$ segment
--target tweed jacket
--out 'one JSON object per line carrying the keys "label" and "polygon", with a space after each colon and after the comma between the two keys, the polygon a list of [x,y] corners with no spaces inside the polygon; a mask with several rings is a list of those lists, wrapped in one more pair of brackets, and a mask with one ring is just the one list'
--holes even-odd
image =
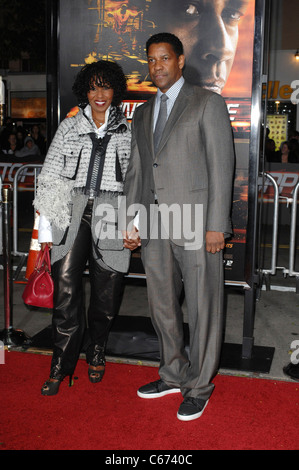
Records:
{"label": "tweed jacket", "polygon": [[[72,246],[78,231],[80,223],[88,198],[84,193],[92,149],[92,141],[89,134],[94,133],[94,127],[81,108],[76,116],[64,119],[58,129],[51,144],[38,180],[38,186],[34,204],[36,210],[51,223],[52,228],[53,246],[51,256],[52,263],[65,256]],[[95,199],[92,222],[92,229],[94,245],[100,252],[99,260],[101,264],[104,258],[106,265],[115,271],[127,272],[130,255],[129,251],[123,248],[122,238],[116,226],[118,197],[122,192],[130,155],[131,132],[125,117],[116,108],[112,106],[107,125],[107,133],[111,135],[106,151],[99,196]],[[106,232],[107,224],[114,227],[114,232],[101,238],[101,234]],[[101,208],[108,204],[115,211],[108,211],[108,217]]]}

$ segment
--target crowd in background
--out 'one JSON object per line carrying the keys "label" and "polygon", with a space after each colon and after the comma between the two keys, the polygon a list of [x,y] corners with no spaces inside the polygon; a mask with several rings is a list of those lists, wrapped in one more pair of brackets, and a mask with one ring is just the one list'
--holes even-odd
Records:
{"label": "crowd in background", "polygon": [[0,161],[23,161],[30,162],[34,161],[43,162],[46,154],[46,139],[43,127],[38,124],[34,124],[30,127],[26,126],[26,128],[21,125],[16,125],[11,118],[7,118],[4,125],[1,130],[0,137]]}
{"label": "crowd in background", "polygon": [[[0,130],[0,161],[23,161],[29,162],[34,161],[43,162],[46,154],[46,140],[44,125],[34,124],[28,128],[28,126],[24,127],[20,125],[16,125],[11,118],[7,117],[4,125]],[[267,162],[290,163],[299,163],[299,132],[296,130],[290,132],[288,140],[281,143],[279,150],[277,150],[275,141],[269,137],[270,131],[267,127],[266,131],[265,152],[265,157]]]}
{"label": "crowd in background", "polygon": [[273,139],[269,138],[270,131],[268,128],[266,132],[265,153],[265,157],[268,162],[289,163],[299,163],[299,132],[295,130],[290,132],[288,140],[281,143],[279,150],[276,150],[276,144]]}

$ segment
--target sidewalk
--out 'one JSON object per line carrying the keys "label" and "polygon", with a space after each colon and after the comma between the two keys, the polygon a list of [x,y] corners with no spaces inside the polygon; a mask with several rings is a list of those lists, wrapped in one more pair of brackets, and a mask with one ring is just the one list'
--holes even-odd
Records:
{"label": "sidewalk", "polygon": [[[258,348],[274,348],[274,355],[270,362],[271,368],[267,373],[231,368],[221,368],[220,372],[231,374],[239,374],[281,380],[292,381],[283,372],[283,367],[290,362],[291,348],[292,342],[299,339],[299,293],[296,293],[296,277],[284,277],[282,269],[277,269],[276,275],[270,277],[271,290],[266,290],[264,285],[256,305],[254,336],[254,346]],[[145,324],[151,335],[153,331],[149,317],[145,279],[127,279],[123,300],[117,321],[119,325],[117,333],[117,339],[124,344],[127,340],[131,348],[138,342],[146,341],[146,334],[143,329]],[[36,308],[29,308],[23,303],[22,296],[25,284],[13,282],[13,301],[11,326],[15,329],[19,329],[32,338],[44,331],[49,336],[51,321],[51,312]],[[242,345],[243,337],[244,291],[241,287],[225,287],[225,316],[224,345]],[[22,198],[22,207],[19,212],[21,216],[18,245],[18,251],[27,253],[30,243],[33,224],[33,212],[29,194]],[[289,232],[288,227],[280,227],[279,234],[279,247],[277,261],[277,266],[288,267],[288,253]],[[271,267],[271,252],[272,228],[268,226],[263,229],[261,243],[262,266],[267,269]],[[0,257],[0,332],[5,328],[4,309],[3,274],[2,257]],[[157,341],[154,333],[147,341],[158,351]],[[50,354],[51,350],[43,345],[37,349],[42,353]],[[15,270],[19,263],[20,257],[13,257],[12,263]],[[26,268],[25,264],[17,280],[22,282]],[[89,286],[85,277],[86,296],[88,300]],[[183,305],[184,321],[188,323],[185,305]],[[129,360],[124,357],[111,357],[111,360]],[[157,366],[159,362],[154,360],[151,364]],[[126,335],[121,335],[123,327],[126,331]],[[297,241],[297,263],[299,250]],[[49,340],[45,339],[45,343],[49,344]]]}
{"label": "sidewalk", "polygon": [[[299,295],[294,292],[274,290],[268,291],[262,289],[260,297],[256,304],[256,312],[254,336],[254,345],[266,347],[275,348],[274,354],[269,373],[250,372],[242,370],[220,369],[221,373],[242,375],[281,380],[292,381],[283,374],[283,367],[290,362],[291,346],[292,341],[299,339]],[[28,337],[33,337],[50,326],[51,322],[51,311],[28,307],[24,304],[21,296],[24,288],[24,284],[13,283],[13,301],[11,326],[15,329],[21,329]],[[242,344],[244,298],[243,289],[228,287],[225,290],[225,321],[224,344]],[[118,318],[123,321],[130,317],[136,317],[136,325],[141,322],[139,317],[145,317],[149,322],[146,287],[144,281],[129,279],[126,283],[123,301]],[[5,327],[4,310],[4,298],[3,289],[0,290],[0,331]],[[50,354],[51,350],[47,347],[42,347],[37,350],[42,353]],[[285,281],[279,273],[276,282],[283,287]],[[130,334],[130,341],[132,338],[138,342],[138,332]],[[3,287],[3,270],[0,270],[0,281]],[[183,304],[184,319],[187,323],[186,308]],[[86,296],[88,299],[88,282],[86,282]],[[158,363],[155,361],[150,363],[157,367]],[[122,360],[126,362],[126,358],[116,358]],[[293,280],[288,279],[288,284]],[[116,360],[113,356],[110,360]]]}

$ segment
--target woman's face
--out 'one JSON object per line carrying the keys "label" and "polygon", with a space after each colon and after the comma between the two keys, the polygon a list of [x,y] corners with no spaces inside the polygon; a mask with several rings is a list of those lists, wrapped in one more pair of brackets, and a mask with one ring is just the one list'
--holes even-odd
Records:
{"label": "woman's face", "polygon": [[289,152],[289,149],[287,144],[283,144],[282,149],[282,153],[284,153],[284,154]]}
{"label": "woman's face", "polygon": [[104,114],[111,104],[113,100],[114,91],[109,84],[103,84],[98,81],[94,81],[91,85],[89,92],[87,93],[87,97],[93,113],[96,115]]}
{"label": "woman's face", "polygon": [[8,139],[8,141],[10,144],[11,145],[15,145],[16,143],[16,136],[13,134],[11,134]]}

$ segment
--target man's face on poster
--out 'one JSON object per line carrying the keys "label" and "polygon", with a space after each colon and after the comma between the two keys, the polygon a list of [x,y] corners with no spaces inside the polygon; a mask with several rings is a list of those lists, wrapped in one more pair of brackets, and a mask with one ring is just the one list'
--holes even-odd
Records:
{"label": "man's face on poster", "polygon": [[175,0],[163,0],[163,17],[167,19],[163,26],[163,30],[173,33],[180,38],[183,44],[186,61],[186,67],[184,71],[185,78],[192,83],[207,88],[220,94],[222,91],[230,73],[234,59],[238,41],[238,30],[240,20],[245,13],[250,0],[199,0],[195,1]]}

